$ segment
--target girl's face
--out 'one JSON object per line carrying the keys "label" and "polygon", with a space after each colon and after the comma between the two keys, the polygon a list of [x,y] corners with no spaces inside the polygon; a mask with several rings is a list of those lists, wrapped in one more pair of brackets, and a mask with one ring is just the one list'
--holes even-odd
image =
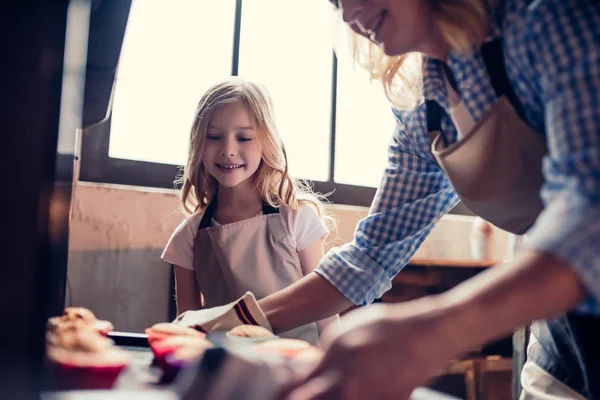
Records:
{"label": "girl's face", "polygon": [[206,172],[216,179],[220,185],[233,188],[244,182],[251,182],[251,178],[257,170],[261,162],[262,156],[256,124],[253,117],[241,102],[233,102],[222,107],[213,114],[209,122],[202,159]]}
{"label": "girl's face", "polygon": [[[380,47],[388,56],[396,56],[417,51],[425,53],[429,52],[430,43],[434,34],[431,11],[427,1],[423,0],[337,0],[337,4],[345,22],[357,33],[369,39]],[[332,0],[332,3],[336,4],[336,0]]]}

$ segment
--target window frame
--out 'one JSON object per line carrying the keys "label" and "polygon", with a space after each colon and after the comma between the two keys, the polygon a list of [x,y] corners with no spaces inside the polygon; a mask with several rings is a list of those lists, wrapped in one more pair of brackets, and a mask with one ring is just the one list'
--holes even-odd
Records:
{"label": "window frame", "polygon": [[[81,158],[79,180],[88,182],[170,189],[179,189],[175,184],[176,177],[180,174],[181,166],[161,163],[115,158],[109,156],[109,150],[112,108],[112,101],[118,79],[115,75],[106,117],[101,121],[83,129],[81,140]],[[327,195],[329,202],[337,204],[370,207],[377,189],[372,187],[336,183],[334,179],[336,154],[336,137],[337,71],[338,62],[335,54],[332,49],[332,71],[330,125],[330,155],[327,181],[307,181],[316,192]],[[242,10],[242,0],[236,0],[233,35],[232,64],[231,75],[238,76]]]}

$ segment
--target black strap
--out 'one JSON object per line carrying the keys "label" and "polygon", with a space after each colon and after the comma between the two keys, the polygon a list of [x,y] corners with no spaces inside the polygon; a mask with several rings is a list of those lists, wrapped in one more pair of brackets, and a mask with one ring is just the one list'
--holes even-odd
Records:
{"label": "black strap", "polygon": [[205,211],[201,221],[198,229],[200,230],[208,228],[211,226],[211,222],[214,214],[214,211],[216,207],[216,199],[214,199],[207,207]]}
{"label": "black strap", "polygon": [[280,212],[279,209],[272,206],[265,202],[263,202],[262,207],[263,216],[264,215],[273,214],[277,214]]}
{"label": "black strap", "polygon": [[441,132],[441,107],[436,100],[426,100],[427,127],[428,132],[434,132],[438,131]]}
{"label": "black strap", "polygon": [[[522,119],[526,121],[522,105],[512,88],[508,79],[505,68],[502,46],[502,40],[498,38],[484,44],[481,49],[481,53],[494,90],[497,97],[506,96],[511,104]],[[434,100],[427,100],[426,103],[428,132],[441,131],[441,106]],[[452,74],[448,74],[449,78],[452,79]]]}
{"label": "black strap", "polygon": [[[205,211],[199,226],[199,230],[205,229],[210,227],[216,206],[216,200],[213,200],[208,206]],[[276,214],[280,212],[278,208],[274,207],[264,202],[262,204],[262,211],[263,215]]]}
{"label": "black strap", "polygon": [[450,68],[446,63],[443,63],[443,68],[448,82],[454,91],[458,93],[460,92],[453,73]]}
{"label": "black strap", "polygon": [[503,54],[502,39],[499,38],[494,40],[484,43],[481,49],[481,53],[489,76],[496,95],[498,97],[506,96],[513,107],[520,117],[526,120],[524,117],[523,107],[510,84],[506,71]]}

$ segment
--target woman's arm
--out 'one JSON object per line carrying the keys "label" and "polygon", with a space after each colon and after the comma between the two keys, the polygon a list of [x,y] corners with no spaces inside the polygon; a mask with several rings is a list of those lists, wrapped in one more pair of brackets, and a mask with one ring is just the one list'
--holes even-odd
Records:
{"label": "woman's arm", "polygon": [[330,317],[347,309],[353,305],[348,299],[327,280],[314,272],[284,289],[264,298],[259,301],[259,305],[265,314],[275,332],[284,332],[293,328]]}
{"label": "woman's arm", "polygon": [[[360,310],[349,313],[340,329],[325,332],[323,340],[328,350],[322,362],[308,377],[292,398],[339,398],[351,392],[354,398],[387,398],[391,393],[397,398],[407,398],[415,387],[423,385],[452,359],[496,338],[511,332],[514,327],[525,325],[534,319],[556,316],[578,303],[584,296],[584,288],[575,273],[561,260],[552,255],[532,252],[524,254],[512,263],[493,267],[443,294],[392,305],[378,305],[368,310]],[[389,379],[389,371],[403,369],[394,379]]]}
{"label": "woman's arm", "polygon": [[[354,305],[368,305],[389,290],[393,278],[407,263],[438,219],[458,202],[451,186],[431,154],[426,133],[425,105],[423,104],[413,110],[396,114],[398,121],[398,130],[390,142],[388,164],[368,217],[359,222],[352,242],[330,251],[320,262],[318,267],[304,278],[285,289],[263,299],[259,303],[275,330],[284,331],[311,322],[326,318],[346,310]],[[451,126],[444,125],[449,131]]]}
{"label": "woman's arm", "polygon": [[176,290],[177,315],[189,310],[196,310],[201,308],[200,293],[196,281],[195,272],[177,265],[174,265]]}
{"label": "woman's arm", "polygon": [[563,260],[549,253],[526,251],[513,262],[491,268],[459,285],[453,289],[440,296],[440,307],[447,313],[445,335],[449,343],[455,343],[458,351],[463,351],[470,347],[480,345],[509,333],[516,327],[527,325],[537,319],[556,317],[580,303],[586,292],[581,280],[570,266]]}
{"label": "woman's arm", "polygon": [[544,121],[548,152],[543,163],[545,182],[541,194],[545,207],[532,228],[527,233],[527,239],[523,244],[523,248],[533,252],[551,254],[570,267],[586,287],[588,297],[575,310],[579,312],[600,314],[600,210],[600,33],[596,22],[600,17],[600,4],[595,1],[583,0],[574,2],[544,1],[531,8],[524,25],[524,34],[519,37],[519,42],[512,47],[512,54],[520,54],[526,48],[529,62],[515,67],[528,71],[531,77],[529,81],[539,85],[539,92],[535,96],[543,100]]}

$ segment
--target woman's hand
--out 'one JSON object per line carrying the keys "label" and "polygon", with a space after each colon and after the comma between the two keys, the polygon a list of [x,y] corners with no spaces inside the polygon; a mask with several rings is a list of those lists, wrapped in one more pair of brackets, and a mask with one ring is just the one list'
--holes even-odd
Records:
{"label": "woman's hand", "polygon": [[373,305],[368,308],[351,312],[344,317],[341,328],[326,331],[323,337],[323,342],[327,351],[321,363],[307,377],[296,383],[284,398],[288,400],[315,399],[407,399],[416,387],[423,384],[441,368],[458,350],[459,345],[458,340],[454,340],[452,332],[446,326],[444,313],[438,308],[433,298],[427,298],[399,305]]}
{"label": "woman's hand", "polygon": [[352,312],[342,319],[342,329],[326,331],[323,339],[326,352],[323,361],[284,398],[289,400],[312,399],[407,398],[415,387],[423,384],[451,359],[490,341],[508,334],[515,328],[537,319],[555,317],[574,307],[583,300],[586,291],[578,275],[562,260],[548,253],[527,252],[518,256],[513,262],[499,265],[485,271],[442,294],[395,305],[376,305]]}

